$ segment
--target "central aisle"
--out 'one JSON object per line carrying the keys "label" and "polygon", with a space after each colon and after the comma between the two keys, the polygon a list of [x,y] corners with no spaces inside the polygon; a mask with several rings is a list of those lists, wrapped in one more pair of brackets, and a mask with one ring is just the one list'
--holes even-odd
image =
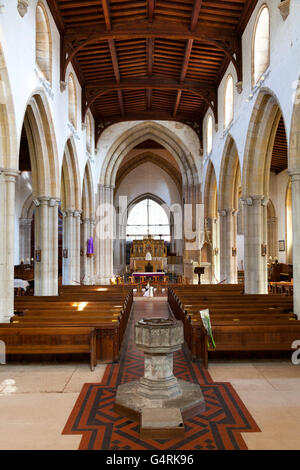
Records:
{"label": "central aisle", "polygon": [[183,440],[168,440],[156,439],[140,440],[139,433],[139,424],[115,413],[113,407],[116,389],[119,384],[137,380],[143,375],[144,360],[143,353],[136,348],[134,342],[134,323],[144,317],[169,317],[168,305],[166,301],[148,301],[142,302],[134,302],[121,353],[120,363],[108,365],[101,383],[88,384],[84,385],[62,434],[83,434],[79,449],[84,450],[141,450],[145,449],[154,450],[208,450],[217,449],[221,450],[248,449],[240,432],[259,432],[260,430],[233,388],[230,383],[213,383],[209,373],[198,363],[191,363],[187,353],[184,348],[174,354],[174,375],[184,380],[200,384],[206,401],[206,411],[202,414],[185,421],[185,435]]}

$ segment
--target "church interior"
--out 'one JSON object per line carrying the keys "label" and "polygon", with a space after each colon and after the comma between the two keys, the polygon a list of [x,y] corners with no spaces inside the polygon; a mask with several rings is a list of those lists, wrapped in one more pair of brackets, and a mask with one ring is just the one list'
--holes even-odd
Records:
{"label": "church interior", "polygon": [[[0,9],[0,289],[0,450],[183,450],[300,450],[300,412],[300,2],[296,0],[1,0]],[[135,382],[142,407],[138,408],[121,394]],[[193,387],[197,396],[185,401],[184,387]]]}

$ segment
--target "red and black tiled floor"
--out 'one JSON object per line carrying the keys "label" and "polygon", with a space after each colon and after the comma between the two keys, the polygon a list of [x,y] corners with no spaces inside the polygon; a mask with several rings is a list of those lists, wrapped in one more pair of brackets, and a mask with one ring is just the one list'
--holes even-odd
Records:
{"label": "red and black tiled floor", "polygon": [[86,383],[83,387],[69,418],[63,430],[63,435],[83,435],[78,449],[85,450],[202,450],[229,450],[248,449],[241,433],[260,432],[259,428],[242,401],[230,383],[224,382],[214,382],[208,372],[198,363],[190,362],[187,352],[183,349],[174,354],[174,373],[178,378],[200,384],[206,403],[206,412],[185,421],[185,435],[183,439],[166,440],[156,439],[141,440],[139,436],[139,424],[119,415],[113,409],[115,393],[119,384],[135,380],[143,375],[143,353],[136,349],[133,340],[133,325],[139,318],[155,316],[168,316],[167,302],[135,302],[122,350],[120,363],[108,365],[105,372],[101,383]]}

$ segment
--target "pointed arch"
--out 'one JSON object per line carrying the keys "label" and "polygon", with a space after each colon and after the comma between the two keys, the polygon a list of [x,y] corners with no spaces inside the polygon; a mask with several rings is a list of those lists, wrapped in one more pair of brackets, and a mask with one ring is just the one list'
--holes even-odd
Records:
{"label": "pointed arch", "polygon": [[225,143],[221,164],[219,187],[219,206],[223,209],[231,208],[237,210],[238,210],[239,200],[239,190],[241,183],[241,176],[239,160],[237,149],[234,139],[229,134]]}
{"label": "pointed arch", "polygon": [[278,124],[283,114],[278,100],[274,93],[268,89],[262,89],[258,96],[255,104],[252,113],[248,129],[243,162],[242,183],[243,195],[261,195],[268,196],[269,192],[269,187],[270,171],[272,156],[272,151],[276,135]]}
{"label": "pointed arch", "polygon": [[52,41],[50,25],[47,13],[43,3],[39,1],[36,8],[36,63],[39,69],[50,84],[52,83]]}
{"label": "pointed arch", "polygon": [[204,214],[205,218],[216,218],[217,216],[218,203],[217,196],[217,187],[216,176],[214,166],[212,162],[210,161],[207,168],[205,184],[204,193]]}
{"label": "pointed arch", "polygon": [[81,209],[81,198],[80,181],[80,177],[77,154],[75,145],[72,137],[67,140],[65,147],[62,167],[61,178],[61,202],[62,210],[68,209],[77,210]]}
{"label": "pointed arch", "polygon": [[113,143],[106,155],[102,168],[100,178],[100,184],[112,187],[115,186],[117,172],[122,161],[126,154],[136,146],[146,140],[151,139],[159,143],[171,153],[178,165],[182,175],[183,185],[196,184],[200,184],[196,165],[193,156],[184,143],[177,137],[175,133],[170,130],[166,127],[154,121],[143,121],[130,129],[122,133],[120,137]]}
{"label": "pointed arch", "polygon": [[82,194],[82,218],[89,218],[93,219],[95,214],[94,192],[93,185],[93,181],[90,163],[89,160],[86,164],[83,181]]}
{"label": "pointed arch", "polygon": [[17,169],[18,167],[18,161],[17,138],[15,116],[13,101],[6,63],[1,44],[0,45],[0,168]]}
{"label": "pointed arch", "polygon": [[27,104],[24,119],[24,126],[28,142],[32,172],[32,187],[34,196],[48,196],[59,197],[59,170],[57,148],[55,138],[54,128],[49,106],[42,90],[30,97]]}
{"label": "pointed arch", "polygon": [[117,174],[116,180],[116,184],[115,189],[117,190],[121,183],[124,179],[132,170],[141,165],[148,162],[155,164],[167,173],[171,177],[175,184],[177,188],[180,195],[182,194],[182,179],[180,174],[176,168],[166,160],[152,152],[147,151],[136,155],[135,157],[130,159],[127,163],[120,168]]}

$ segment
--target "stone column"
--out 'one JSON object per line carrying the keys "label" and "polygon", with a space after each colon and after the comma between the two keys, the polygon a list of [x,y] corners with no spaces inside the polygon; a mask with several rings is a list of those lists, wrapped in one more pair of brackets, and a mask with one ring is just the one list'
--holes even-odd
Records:
{"label": "stone column", "polygon": [[293,288],[294,296],[294,312],[300,320],[300,252],[300,235],[299,237],[300,229],[300,169],[294,169],[288,171],[291,178],[292,190],[292,216],[293,238],[293,274],[294,290]]}
{"label": "stone column", "polygon": [[80,276],[80,235],[81,215],[81,211],[75,209],[74,214],[74,245],[73,249],[74,265],[73,280],[74,284],[80,284],[81,281]]}
{"label": "stone column", "polygon": [[73,251],[74,241],[73,237],[74,229],[73,231],[74,218],[73,216],[75,211],[68,209],[63,212],[63,248],[62,271],[62,285],[69,285],[73,284],[74,267],[73,265],[74,261],[73,256]]}
{"label": "stone column", "polygon": [[231,208],[229,209],[223,209],[218,211],[220,216],[220,273],[221,281],[224,281],[226,283],[237,283],[237,267],[236,244],[237,223],[236,218],[237,211]]}
{"label": "stone column", "polygon": [[4,169],[0,169],[0,198],[1,202],[0,207],[0,222],[1,226],[0,249],[0,283],[1,287],[0,304],[0,322],[9,322],[10,317],[13,316],[14,304],[14,230],[15,208],[15,186],[16,178],[19,172],[15,170]]}
{"label": "stone column", "polygon": [[272,218],[268,218],[267,222],[268,238],[268,258],[271,256],[273,259],[278,256],[278,252],[277,237],[278,239],[277,232],[277,217],[270,217]]}
{"label": "stone column", "polygon": [[68,257],[63,257],[63,285],[75,285],[80,284],[80,217],[81,211],[69,209],[66,209],[63,213],[63,254],[65,249],[65,255]]}
{"label": "stone column", "polygon": [[89,238],[94,236],[94,220],[87,218],[83,218],[81,226],[81,248],[82,252],[81,261],[81,277],[83,285],[90,285],[94,284],[94,256],[87,256],[87,243]]}
{"label": "stone column", "polygon": [[31,231],[32,219],[23,218],[19,218],[19,260],[24,259],[25,264],[27,259],[31,260]]}
{"label": "stone column", "polygon": [[246,196],[241,199],[244,208],[243,212],[244,222],[244,262],[245,284],[245,293],[252,294],[266,294],[268,291],[267,264],[267,210],[268,198],[263,195]]}
{"label": "stone column", "polygon": [[[55,198],[43,196],[33,200],[37,207],[35,213],[35,277],[34,294],[39,296],[58,295],[58,205],[59,201]],[[39,251],[39,255],[37,258],[37,251]]]}
{"label": "stone column", "polygon": [[111,278],[113,274],[113,225],[114,221],[113,214],[114,216],[113,197],[113,188],[102,185],[98,185],[98,206],[96,214],[96,238],[95,243],[97,247],[96,264],[96,273],[97,283],[104,284],[109,284]]}

